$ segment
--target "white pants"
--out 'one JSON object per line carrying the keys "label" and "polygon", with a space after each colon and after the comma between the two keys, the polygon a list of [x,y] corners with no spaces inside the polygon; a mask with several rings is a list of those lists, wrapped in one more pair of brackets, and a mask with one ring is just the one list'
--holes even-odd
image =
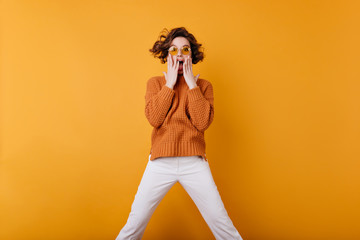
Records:
{"label": "white pants", "polygon": [[166,194],[176,182],[180,183],[193,200],[210,229],[217,240],[243,240],[228,215],[220,196],[210,170],[209,163],[200,156],[168,157],[161,157],[151,161],[149,156],[149,160],[135,196],[127,222],[115,240],[137,240],[142,238],[146,227],[153,213],[160,202]]}

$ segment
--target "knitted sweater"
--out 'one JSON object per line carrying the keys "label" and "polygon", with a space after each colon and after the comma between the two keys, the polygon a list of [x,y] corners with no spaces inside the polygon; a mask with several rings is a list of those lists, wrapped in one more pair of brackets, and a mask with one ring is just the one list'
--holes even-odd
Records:
{"label": "knitted sweater", "polygon": [[179,75],[176,83],[173,89],[166,86],[166,80],[164,76],[156,76],[148,79],[145,98],[145,114],[150,124],[154,127],[152,133],[151,140],[150,161],[159,157],[176,156],[190,156],[197,155],[202,157],[207,161],[205,151],[206,143],[205,145],[204,131],[209,127],[213,120],[214,116],[214,101],[212,84],[208,81],[200,78],[196,81],[197,86],[190,90],[183,75]]}

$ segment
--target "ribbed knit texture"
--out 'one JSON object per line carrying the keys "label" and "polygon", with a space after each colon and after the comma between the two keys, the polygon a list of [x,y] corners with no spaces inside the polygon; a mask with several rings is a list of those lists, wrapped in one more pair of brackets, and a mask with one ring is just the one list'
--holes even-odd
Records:
{"label": "ribbed knit texture", "polygon": [[183,76],[179,75],[173,90],[166,86],[166,80],[164,76],[158,76],[150,78],[147,83],[145,99],[145,114],[150,124],[154,127],[152,132],[151,141],[151,161],[159,157],[176,156],[190,156],[197,155],[201,156],[207,161],[205,150],[206,147],[204,135],[204,131],[209,127],[213,120],[214,116],[214,101],[212,84],[208,81],[200,78],[196,81],[197,86],[190,90]]}

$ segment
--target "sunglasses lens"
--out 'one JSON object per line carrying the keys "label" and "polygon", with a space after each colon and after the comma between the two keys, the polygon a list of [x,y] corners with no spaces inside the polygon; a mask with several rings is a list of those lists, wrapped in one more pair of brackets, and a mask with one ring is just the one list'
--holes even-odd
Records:
{"label": "sunglasses lens", "polygon": [[176,55],[178,53],[178,49],[176,47],[172,47],[169,49],[169,53],[172,55]]}
{"label": "sunglasses lens", "polygon": [[[178,48],[174,46],[173,46],[169,48],[169,53],[174,56],[175,55],[179,54],[178,53]],[[181,49],[181,53],[184,55],[188,55],[189,54],[191,50],[190,47],[184,47]]]}
{"label": "sunglasses lens", "polygon": [[190,48],[189,47],[185,47],[183,48],[182,49],[182,54],[187,55],[190,53]]}

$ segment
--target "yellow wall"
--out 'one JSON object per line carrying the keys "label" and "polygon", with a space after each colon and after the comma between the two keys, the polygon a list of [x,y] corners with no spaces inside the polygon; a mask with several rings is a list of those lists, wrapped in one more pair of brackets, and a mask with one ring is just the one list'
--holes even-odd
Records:
{"label": "yellow wall", "polygon": [[[133,200],[148,159],[151,129],[144,113],[146,82],[150,77],[163,74],[167,67],[150,55],[149,50],[162,29],[184,26],[196,36],[205,49],[205,61],[194,66],[194,74],[211,81],[214,87],[215,105],[215,120],[206,132],[207,154],[214,178],[231,219],[245,240],[261,240],[334,239],[351,240],[360,239],[360,173],[360,96],[359,1],[205,1],[155,1],[133,0],[111,1],[5,1],[1,3],[2,16],[1,43],[1,85],[0,240],[25,239],[68,239],[114,239],[126,221]],[[176,184],[165,197],[150,220],[143,239],[167,240],[194,239],[214,239],[193,202],[180,185]]]}

